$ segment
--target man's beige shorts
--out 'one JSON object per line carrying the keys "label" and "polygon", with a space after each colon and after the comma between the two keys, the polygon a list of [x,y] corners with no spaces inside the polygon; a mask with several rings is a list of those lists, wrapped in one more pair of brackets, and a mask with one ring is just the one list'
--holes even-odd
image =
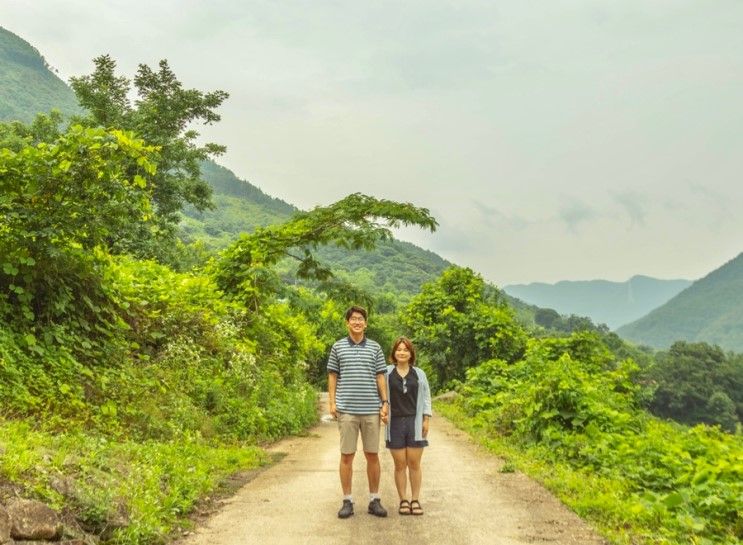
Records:
{"label": "man's beige shorts", "polygon": [[357,415],[338,412],[338,418],[337,418],[340,435],[340,445],[341,453],[346,454],[351,454],[356,452],[359,432],[361,433],[362,443],[364,452],[371,453],[377,453],[379,450],[380,428],[380,417],[378,414],[364,415]]}

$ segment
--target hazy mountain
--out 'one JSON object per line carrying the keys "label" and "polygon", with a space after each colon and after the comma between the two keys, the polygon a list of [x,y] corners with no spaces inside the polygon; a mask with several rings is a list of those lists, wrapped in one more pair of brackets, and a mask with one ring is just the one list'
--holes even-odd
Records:
{"label": "hazy mountain", "polygon": [[597,324],[604,323],[613,329],[639,318],[666,302],[691,284],[689,280],[663,280],[637,275],[625,282],[614,282],[603,280],[579,281],[562,281],[555,284],[539,283],[510,285],[503,288],[507,294],[539,307],[554,309],[562,314],[572,314],[589,317]]}
{"label": "hazy mountain", "polygon": [[222,248],[234,240],[239,233],[252,231],[258,227],[285,221],[298,209],[292,205],[270,196],[257,187],[246,181],[238,179],[232,171],[211,161],[206,161],[201,165],[202,175],[212,188],[215,209],[199,212],[188,205],[184,210],[181,226],[185,239],[190,241],[199,240],[204,241],[209,248],[214,249]]}
{"label": "hazy mountain", "polygon": [[[223,248],[243,232],[250,232],[259,227],[284,221],[298,210],[295,206],[270,196],[251,183],[238,179],[232,171],[209,161],[202,164],[202,176],[212,186],[215,209],[201,213],[187,207],[184,211],[181,229],[185,240],[201,240],[212,249]],[[67,114],[80,112],[74,93],[64,82],[57,77],[37,49],[13,33],[0,27],[0,121],[19,120],[29,122],[40,112],[49,112],[53,107]],[[386,241],[372,252],[354,251],[329,247],[320,249],[318,253],[321,260],[345,276],[351,275],[356,283],[368,290],[398,292],[412,294],[418,291],[421,284],[437,277],[450,263],[434,253],[402,241]]]}
{"label": "hazy mountain", "polygon": [[66,114],[77,113],[79,109],[73,92],[52,70],[38,50],[12,32],[0,27],[0,120],[10,121],[15,120],[30,122],[38,112],[49,112],[53,107]]}
{"label": "hazy mountain", "polygon": [[702,341],[718,345],[725,349],[743,352],[743,253],[696,282],[663,305],[636,321],[619,328],[617,333],[626,339],[660,348],[667,348],[675,340]]}

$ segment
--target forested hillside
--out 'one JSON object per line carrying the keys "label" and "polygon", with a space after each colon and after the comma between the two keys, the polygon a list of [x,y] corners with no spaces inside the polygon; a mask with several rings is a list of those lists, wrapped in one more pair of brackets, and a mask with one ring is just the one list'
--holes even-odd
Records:
{"label": "forested hillside", "polygon": [[5,28],[0,27],[0,120],[17,120],[28,122],[32,120],[38,112],[49,112],[53,107],[69,115],[79,111],[74,94],[66,84],[52,72],[50,67],[38,50]]}
{"label": "forested hillside", "polygon": [[668,348],[674,341],[681,340],[716,344],[728,350],[743,352],[743,253],[696,282],[663,305],[639,320],[621,327],[617,332],[624,338],[658,348]]}
{"label": "forested hillside", "polygon": [[224,248],[241,233],[254,231],[256,228],[284,221],[297,211],[296,207],[267,195],[255,186],[246,181],[238,179],[233,172],[211,161],[203,161],[201,165],[201,174],[213,190],[213,208],[199,211],[192,206],[184,207],[180,227],[183,239],[188,242],[201,241],[210,251]]}
{"label": "forested hillside", "polygon": [[581,281],[563,281],[553,284],[539,283],[507,285],[503,288],[505,292],[526,302],[544,308],[552,308],[563,314],[572,314],[589,317],[596,323],[603,323],[614,329],[637,319],[666,302],[692,283],[687,280],[663,280],[638,275],[624,282],[614,282],[603,280]]}

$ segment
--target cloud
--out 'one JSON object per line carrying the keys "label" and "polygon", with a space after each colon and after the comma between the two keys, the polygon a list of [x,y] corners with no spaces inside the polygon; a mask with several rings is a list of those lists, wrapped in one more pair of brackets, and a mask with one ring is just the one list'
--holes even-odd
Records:
{"label": "cloud", "polygon": [[613,200],[622,207],[629,217],[632,225],[645,226],[646,215],[645,204],[644,205],[645,198],[638,193],[631,191],[626,191],[622,192],[616,193],[613,196]]}
{"label": "cloud", "polygon": [[689,188],[691,192],[695,197],[704,200],[709,205],[711,205],[717,208],[722,212],[728,212],[728,204],[727,206],[728,199],[725,195],[707,186],[696,183],[690,183]]}
{"label": "cloud", "polygon": [[729,194],[724,194],[709,187],[700,184],[692,183],[690,187],[691,198],[689,201],[693,210],[698,212],[703,212],[704,218],[701,219],[707,226],[717,232],[732,220],[738,216],[732,204],[740,201],[740,197],[736,197],[733,193],[737,193],[737,186],[736,191]]}
{"label": "cloud", "polygon": [[587,205],[579,201],[573,201],[564,206],[563,204],[558,213],[558,217],[567,227],[571,232],[577,232],[579,226],[584,223],[596,218],[597,214],[595,210]]}
{"label": "cloud", "polygon": [[509,215],[501,211],[497,208],[489,205],[481,201],[473,200],[470,201],[478,214],[478,219],[489,227],[495,227],[500,229],[505,228],[509,228],[521,230],[529,226],[532,222],[517,215]]}

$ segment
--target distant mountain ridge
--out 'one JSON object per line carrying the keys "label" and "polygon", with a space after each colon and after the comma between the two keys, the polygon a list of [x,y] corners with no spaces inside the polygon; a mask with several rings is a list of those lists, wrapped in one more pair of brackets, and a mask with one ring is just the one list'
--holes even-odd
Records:
{"label": "distant mountain ridge", "polygon": [[690,285],[691,281],[682,279],[666,280],[637,275],[624,282],[615,282],[604,280],[572,281],[561,281],[554,284],[538,283],[508,285],[503,288],[506,293],[530,304],[545,308],[551,308],[562,314],[572,314],[588,317],[597,324],[603,323],[613,329],[640,318],[655,308],[663,304]]}
{"label": "distant mountain ridge", "polygon": [[725,349],[743,353],[743,253],[696,282],[661,306],[640,319],[618,329],[617,333],[625,339],[659,348],[668,348],[676,339],[697,342],[702,341],[718,345]]}

